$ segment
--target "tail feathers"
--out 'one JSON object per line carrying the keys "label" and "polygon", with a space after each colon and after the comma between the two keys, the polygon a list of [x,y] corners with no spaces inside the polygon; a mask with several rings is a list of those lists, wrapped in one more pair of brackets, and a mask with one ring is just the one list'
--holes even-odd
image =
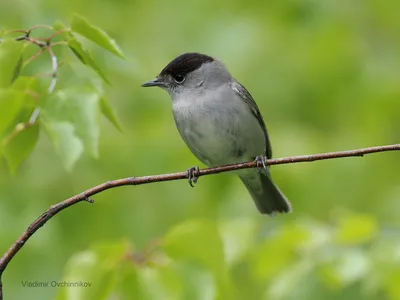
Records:
{"label": "tail feathers", "polygon": [[253,173],[249,173],[241,175],[240,178],[248,190],[252,197],[260,213],[265,214],[273,215],[279,213],[286,213],[291,211],[291,204],[279,189],[273,182],[269,174]]}

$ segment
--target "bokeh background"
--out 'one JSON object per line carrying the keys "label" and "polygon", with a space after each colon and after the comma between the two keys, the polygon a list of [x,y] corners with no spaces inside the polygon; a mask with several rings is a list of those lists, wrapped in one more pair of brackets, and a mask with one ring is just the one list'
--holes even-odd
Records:
{"label": "bokeh background", "polygon": [[[73,13],[78,13],[106,31],[119,43],[127,59],[116,58],[90,43],[86,44],[111,80],[113,86],[105,86],[105,93],[125,130],[121,133],[104,119],[101,130],[98,160],[84,154],[71,171],[65,170],[45,132],[41,132],[35,150],[14,175],[10,175],[5,161],[0,162],[0,253],[4,252],[37,216],[51,205],[104,181],[118,178],[175,172],[200,164],[187,148],[177,132],[172,116],[170,96],[158,89],[141,89],[140,84],[152,78],[175,56],[188,51],[198,51],[217,57],[225,63],[233,75],[249,89],[256,100],[268,126],[273,146],[274,157],[308,154],[400,143],[400,2],[394,0],[380,1],[293,0],[251,1],[131,1],[90,0],[84,1],[16,0],[0,2],[0,26],[9,29],[25,29],[37,24],[54,24],[58,19],[68,26]],[[94,196],[95,204],[81,203],[62,212],[37,232],[9,265],[3,277],[5,299],[173,299],[400,299],[400,214],[399,153],[389,152],[362,157],[274,166],[272,172],[275,180],[293,204],[294,213],[272,218],[259,215],[245,189],[235,177],[227,174],[202,177],[195,188],[190,188],[185,180],[114,189]],[[22,281],[42,281],[80,280],[93,283],[91,288],[23,288]],[[63,85],[63,71],[61,67],[59,85]]]}

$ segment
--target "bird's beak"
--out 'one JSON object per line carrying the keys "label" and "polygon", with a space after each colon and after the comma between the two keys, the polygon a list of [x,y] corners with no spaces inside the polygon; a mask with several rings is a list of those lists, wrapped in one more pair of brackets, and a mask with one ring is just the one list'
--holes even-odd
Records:
{"label": "bird's beak", "polygon": [[160,79],[159,78],[155,78],[155,79],[149,81],[142,84],[141,86],[144,87],[154,87],[152,86],[165,87],[166,85],[166,83]]}

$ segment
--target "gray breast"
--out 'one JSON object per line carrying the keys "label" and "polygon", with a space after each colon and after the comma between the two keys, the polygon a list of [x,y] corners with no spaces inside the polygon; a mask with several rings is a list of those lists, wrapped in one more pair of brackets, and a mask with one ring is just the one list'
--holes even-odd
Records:
{"label": "gray breast", "polygon": [[219,89],[211,96],[201,96],[192,99],[188,97],[182,97],[174,99],[173,106],[174,118],[179,131],[182,137],[192,152],[204,163],[211,166],[234,163],[252,159],[256,156],[263,154],[265,147],[265,143],[264,134],[257,120],[251,112],[244,101],[237,96],[231,89]]}

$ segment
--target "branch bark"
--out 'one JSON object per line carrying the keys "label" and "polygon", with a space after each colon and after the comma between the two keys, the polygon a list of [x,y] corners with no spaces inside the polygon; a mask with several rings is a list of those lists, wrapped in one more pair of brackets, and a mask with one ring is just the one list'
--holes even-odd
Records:
{"label": "branch bark", "polygon": [[[187,179],[187,172],[137,177],[131,177],[109,181],[91,188],[81,193],[71,197],[57,204],[53,205],[48,209],[31,224],[0,259],[0,300],[3,300],[2,275],[8,264],[24,245],[31,236],[51,218],[61,211],[81,201],[94,202],[90,197],[94,195],[109,189],[129,185],[138,185],[157,182],[174,180]],[[268,165],[286,164],[304,162],[311,162],[319,160],[348,157],[352,157],[356,156],[361,157],[367,154],[390,151],[400,150],[400,144],[364,148],[355,150],[351,150],[299,156],[287,157],[266,160]],[[252,161],[236,164],[204,169],[198,171],[195,175],[199,177],[207,175],[215,174],[237,170],[257,167],[256,163]]]}

